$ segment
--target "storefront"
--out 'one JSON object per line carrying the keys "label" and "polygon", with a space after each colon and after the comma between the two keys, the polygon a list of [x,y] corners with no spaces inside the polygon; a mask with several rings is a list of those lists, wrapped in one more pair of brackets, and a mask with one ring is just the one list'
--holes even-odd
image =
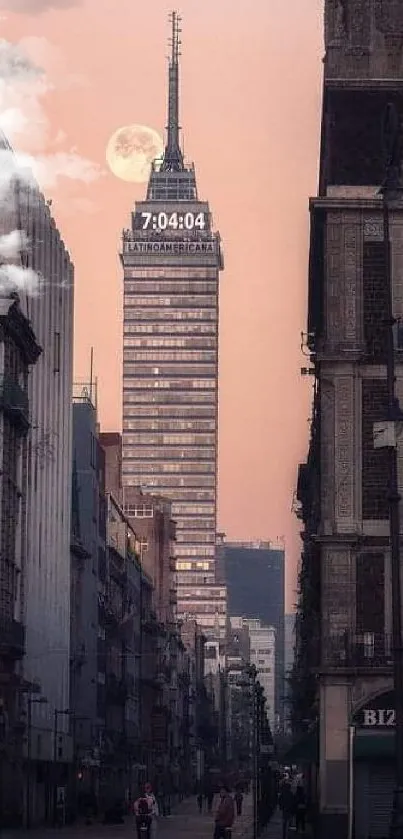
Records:
{"label": "storefront", "polygon": [[395,705],[393,692],[388,692],[377,696],[357,711],[353,718],[353,795],[354,835],[355,839],[388,839],[392,809],[395,780],[395,761],[394,757],[395,741]]}

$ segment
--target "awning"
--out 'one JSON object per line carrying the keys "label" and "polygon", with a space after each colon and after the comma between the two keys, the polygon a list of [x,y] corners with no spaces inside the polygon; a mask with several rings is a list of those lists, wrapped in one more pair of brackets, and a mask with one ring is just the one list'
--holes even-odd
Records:
{"label": "awning", "polygon": [[318,729],[316,725],[312,730],[302,735],[288,750],[283,757],[283,763],[290,764],[315,764],[319,762],[319,744]]}
{"label": "awning", "polygon": [[354,759],[359,760],[393,759],[395,754],[395,737],[394,732],[387,731],[382,733],[363,730],[357,730],[354,737]]}

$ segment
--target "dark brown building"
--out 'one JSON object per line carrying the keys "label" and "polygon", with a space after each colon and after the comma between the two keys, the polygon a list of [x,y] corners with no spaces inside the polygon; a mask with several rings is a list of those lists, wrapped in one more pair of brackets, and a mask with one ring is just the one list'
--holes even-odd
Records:
{"label": "dark brown building", "polygon": [[0,301],[0,339],[1,361],[0,398],[0,499],[0,699],[0,826],[20,824],[21,817],[23,752],[23,737],[25,726],[22,702],[24,696],[32,691],[33,687],[20,678],[18,665],[25,653],[25,629],[24,624],[26,543],[25,536],[27,524],[26,511],[27,476],[27,436],[30,425],[28,390],[29,369],[37,360],[41,352],[29,322],[22,312],[17,297],[2,297]]}
{"label": "dark brown building", "polygon": [[[318,749],[320,834],[343,836],[348,834],[348,814],[354,808],[354,834],[357,839],[388,835],[394,781],[393,734],[386,738],[382,709],[393,708],[391,652],[391,582],[389,541],[387,452],[374,448],[374,423],[386,418],[386,309],[385,250],[381,188],[385,176],[382,124],[387,103],[392,102],[403,115],[403,4],[396,0],[326,0],[324,83],[319,195],[311,201],[311,236],[307,348],[315,377],[315,396],[310,453],[307,464],[300,469],[298,494],[304,527],[304,543],[301,569],[294,693],[299,690],[299,702],[294,703],[294,722],[310,729],[319,710]],[[394,317],[403,318],[403,205],[398,201],[391,211],[390,226]],[[403,378],[401,346],[396,342],[397,390],[402,402]],[[353,797],[348,784],[349,764],[353,764]]]}

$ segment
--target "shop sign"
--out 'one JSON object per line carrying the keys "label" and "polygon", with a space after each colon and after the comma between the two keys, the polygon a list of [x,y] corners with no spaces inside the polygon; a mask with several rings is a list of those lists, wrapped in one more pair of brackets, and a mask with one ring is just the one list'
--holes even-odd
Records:
{"label": "shop sign", "polygon": [[396,723],[396,717],[394,692],[387,692],[373,699],[365,706],[359,709],[354,716],[353,721],[354,725],[358,728],[373,729],[393,729]]}

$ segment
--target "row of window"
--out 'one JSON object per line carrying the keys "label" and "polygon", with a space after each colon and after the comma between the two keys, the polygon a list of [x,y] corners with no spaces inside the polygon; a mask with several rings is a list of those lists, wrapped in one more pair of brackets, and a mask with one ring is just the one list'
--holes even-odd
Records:
{"label": "row of window", "polygon": [[182,504],[175,502],[172,507],[173,515],[185,515],[215,515],[215,505],[210,503],[198,504]]}
{"label": "row of window", "polygon": [[123,354],[124,361],[129,361],[142,362],[146,361],[155,362],[206,362],[204,363],[212,362],[211,369],[213,375],[216,369],[216,362],[217,358],[216,351],[204,349],[182,350],[166,350],[148,349],[144,350],[134,349],[127,349],[125,346]]}
{"label": "row of window", "polygon": [[174,459],[188,461],[209,461],[214,464],[216,460],[216,448],[208,448],[203,446],[190,448],[182,450],[161,447],[157,446],[150,448],[142,449],[140,458],[137,448],[126,438],[125,442],[126,448],[124,471],[130,473],[135,473],[137,468],[137,462],[142,462],[146,459],[157,462],[166,459],[168,462]]}
{"label": "row of window", "polygon": [[175,550],[176,555],[179,561],[189,561],[192,557],[199,558],[203,558],[207,559],[208,557],[214,560],[215,554],[215,546],[207,546],[199,549],[190,547],[188,548],[185,546],[177,546]]}
{"label": "row of window", "polygon": [[198,601],[193,601],[181,598],[183,597],[182,593],[178,593],[178,597],[182,599],[181,606],[182,610],[187,609],[194,614],[209,615],[226,615],[226,608],[225,604],[218,604],[206,603]]}
{"label": "row of window", "polygon": [[[165,493],[169,498],[177,500],[194,502],[192,501],[215,501],[215,490],[209,489],[201,490],[190,488],[176,488],[174,491],[167,488]],[[146,485],[155,492],[160,490],[160,485],[158,481],[150,480]]]}
{"label": "row of window", "polygon": [[147,420],[141,419],[135,419],[133,420],[124,418],[123,423],[124,430],[132,430],[165,431],[208,431],[215,432],[216,426],[215,418],[203,420],[197,419],[192,420],[170,419]]}
{"label": "row of window", "polygon": [[188,561],[176,561],[176,571],[189,571],[191,570],[206,571],[214,570],[214,563],[205,562],[201,561],[192,562]]}
{"label": "row of window", "polygon": [[124,380],[124,389],[123,394],[125,402],[135,402],[132,411],[135,412],[137,407],[137,403],[142,403],[164,405],[168,408],[170,405],[179,406],[188,406],[193,405],[197,406],[197,411],[199,405],[211,405],[216,411],[216,394],[207,392],[196,392],[183,389],[179,391],[169,393],[167,392],[162,393],[150,392],[142,393],[135,389],[131,389],[130,379]]}
{"label": "row of window", "polygon": [[216,440],[215,434],[147,434],[147,432],[136,434],[131,434],[126,438],[126,442],[133,446],[213,446]]}
{"label": "row of window", "polygon": [[216,269],[210,267],[202,268],[171,266],[163,267],[152,267],[143,266],[136,268],[126,268],[124,274],[125,282],[134,279],[140,280],[145,279],[170,279],[181,278],[188,280],[191,278],[197,279],[216,280],[218,276]]}
{"label": "row of window", "polygon": [[203,376],[207,381],[217,379],[217,364],[205,364],[201,363],[191,364],[173,360],[171,364],[161,362],[156,366],[139,361],[135,362],[129,361],[124,358],[123,375],[127,377],[136,376],[140,378],[147,377],[159,377],[158,381],[167,381],[167,377],[176,377],[180,377],[182,384],[192,386],[194,379]]}
{"label": "row of window", "polygon": [[131,334],[142,335],[140,334],[150,335],[152,334],[161,336],[180,335],[190,336],[192,338],[197,335],[210,335],[217,336],[217,323],[172,323],[168,324],[164,323],[132,323],[131,319],[127,320],[127,313],[125,313],[124,326],[124,336]]}
{"label": "row of window", "polygon": [[131,393],[125,392],[123,406],[123,419],[129,419],[134,416],[151,418],[153,417],[175,419],[183,419],[187,417],[194,419],[208,418],[215,419],[216,415],[216,405],[182,404],[180,406],[164,405],[165,404],[157,405],[153,404],[147,405],[142,404],[138,405],[136,401],[137,392]]}
{"label": "row of window", "polygon": [[217,345],[217,340],[216,336],[206,337],[192,337],[173,338],[166,335],[157,337],[129,337],[124,333],[124,349],[134,347],[149,349],[153,347],[163,349],[169,348],[194,350],[203,350],[207,351],[216,349]]}
{"label": "row of window", "polygon": [[198,321],[202,322],[209,321],[218,321],[218,316],[217,306],[213,309],[194,308],[186,310],[171,307],[158,310],[157,309],[141,308],[130,306],[126,301],[124,309],[124,320],[147,321],[147,320],[158,321]]}
{"label": "row of window", "polygon": [[211,462],[184,461],[178,462],[160,462],[152,463],[148,461],[147,463],[137,462],[127,464],[126,472],[138,475],[141,478],[140,483],[147,485],[147,476],[153,477],[157,476],[162,483],[165,476],[171,474],[190,475],[203,474],[215,474],[216,468],[215,461]]}
{"label": "row of window", "polygon": [[177,544],[190,544],[194,545],[199,544],[215,544],[216,540],[216,536],[214,531],[210,532],[194,531],[181,531],[179,528],[177,531],[176,538]]}
{"label": "row of window", "polygon": [[175,280],[169,279],[151,282],[144,280],[139,280],[132,282],[125,282],[124,289],[125,295],[136,294],[146,294],[150,293],[161,294],[205,294],[216,295],[218,288],[218,283],[211,281],[200,282],[183,278]]}
{"label": "row of window", "polygon": [[217,381],[215,376],[209,379],[196,379],[190,380],[186,378],[179,380],[159,380],[144,378],[135,378],[130,368],[130,365],[125,365],[123,373],[124,381],[126,385],[130,382],[130,387],[133,389],[145,390],[152,389],[188,391],[190,388],[202,390],[216,390],[217,386]]}
{"label": "row of window", "polygon": [[217,297],[213,295],[202,294],[198,295],[174,295],[169,297],[154,295],[141,296],[136,294],[124,294],[124,308],[131,307],[148,307],[153,308],[162,307],[190,309],[194,310],[193,307],[209,309],[217,309]]}

